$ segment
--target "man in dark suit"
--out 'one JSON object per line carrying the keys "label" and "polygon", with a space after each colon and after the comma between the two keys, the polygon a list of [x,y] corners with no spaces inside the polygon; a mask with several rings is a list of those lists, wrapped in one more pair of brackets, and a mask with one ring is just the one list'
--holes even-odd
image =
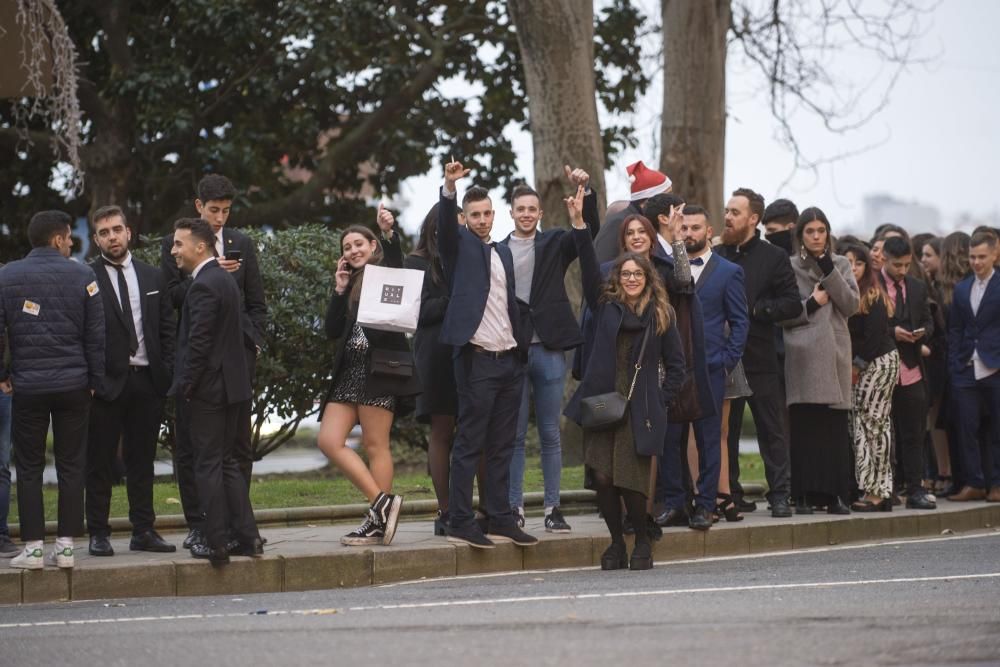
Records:
{"label": "man in dark suit", "polygon": [[761,240],[757,227],[764,213],[764,201],[762,196],[746,187],[735,191],[727,203],[720,255],[743,268],[750,327],[742,361],[753,396],[748,399],[736,399],[732,401],[728,448],[729,452],[730,480],[734,495],[741,501],[742,493],[739,483],[739,442],[744,406],[749,404],[757,431],[759,446],[769,487],[768,497],[774,517],[790,517],[792,513],[788,499],[790,491],[790,471],[786,408],[775,346],[774,328],[778,322],[795,317],[802,309],[795,278],[788,256],[784,250]]}
{"label": "man in dark suit", "polygon": [[132,534],[130,551],[174,552],[176,547],[165,542],[154,529],[155,515],[153,508],[153,466],[165,399],[171,383],[176,324],[161,271],[134,258],[129,251],[131,232],[122,209],[116,205],[99,208],[92,216],[93,239],[102,253],[92,264],[102,296],[106,335],[104,379],[94,393],[88,430],[86,501],[87,528],[90,535],[89,554],[96,556],[112,556],[109,517],[114,465],[120,440],[124,459]]}
{"label": "man in dark suit", "polygon": [[923,357],[921,353],[922,343],[933,333],[933,322],[926,283],[907,275],[912,263],[912,247],[908,240],[898,236],[885,239],[882,250],[884,261],[880,275],[894,309],[889,324],[893,331],[900,357],[899,379],[892,398],[892,418],[895,436],[895,449],[898,465],[897,478],[905,483],[906,508],[930,510],[936,509],[936,501],[922,486],[925,469],[924,451],[928,404]]}
{"label": "man in dark suit", "polygon": [[[959,456],[965,479],[965,486],[956,494],[948,497],[953,501],[967,501],[985,499],[990,502],[1000,502],[1000,371],[1000,278],[995,269],[998,259],[998,238],[992,231],[975,232],[970,241],[969,259],[973,274],[956,285],[949,318],[948,345],[949,372],[955,394],[953,404],[958,412],[956,419],[959,435]],[[984,470],[979,446],[990,449],[992,469]],[[992,433],[980,442],[980,428],[988,414]]]}
{"label": "man in dark suit", "polygon": [[[458,398],[457,430],[452,451],[448,540],[482,549],[495,548],[494,540],[512,542],[523,547],[538,543],[517,525],[509,504],[509,475],[524,377],[524,348],[520,311],[516,298],[512,252],[507,246],[490,242],[494,211],[487,190],[473,186],[463,196],[461,217],[467,226],[459,226],[456,182],[469,172],[459,162],[447,163],[438,212],[438,245],[451,293],[439,341],[456,347],[455,375]],[[488,519],[487,536],[474,519],[472,500],[473,479],[483,454],[487,471],[480,504]]]}
{"label": "man in dark suit", "polygon": [[687,513],[682,479],[686,468],[687,428],[692,425],[697,446],[699,472],[696,487],[695,508],[687,523],[693,529],[706,530],[711,527],[720,473],[722,404],[725,390],[726,375],[735,368],[743,353],[749,329],[743,269],[713,253],[710,244],[712,232],[705,208],[689,205],[684,208],[682,221],[677,232],[678,237],[684,241],[704,320],[705,352],[712,395],[715,401],[715,413],[689,424],[673,423],[669,425],[664,456],[659,459],[660,475],[667,514],[660,523],[677,526]]}
{"label": "man in dark suit", "polygon": [[[566,376],[566,350],[573,349],[584,341],[565,289],[565,273],[577,256],[576,244],[569,230],[557,227],[543,231],[537,230],[542,214],[538,192],[526,185],[514,187],[511,197],[511,214],[515,224],[515,230],[502,243],[512,252],[517,299],[528,304],[526,337],[531,336],[511,467],[509,502],[519,526],[524,527],[523,480],[525,464],[525,442],[528,428],[531,398],[534,398],[536,423],[541,447],[541,464],[544,482],[544,525],[547,532],[564,533],[572,530],[559,510],[562,461],[560,423]],[[574,170],[565,166],[566,175],[575,187],[589,185],[589,175],[581,169]],[[596,208],[596,193],[589,189],[583,206]],[[593,215],[590,229],[592,239],[598,232],[597,215]]]}
{"label": "man in dark suit", "polygon": [[263,548],[250,505],[248,487],[234,455],[235,437],[241,402],[249,400],[251,389],[244,353],[233,341],[242,340],[240,294],[236,284],[218,263],[213,250],[214,233],[208,223],[198,219],[180,219],[175,225],[173,255],[179,267],[192,276],[184,301],[181,317],[172,393],[184,406],[189,437],[195,458],[195,480],[200,506],[204,516],[204,542],[195,542],[190,548],[193,557],[210,559],[214,564],[228,563],[229,555],[260,556]]}
{"label": "man in dark suit", "polygon": [[[222,175],[212,174],[202,178],[198,185],[195,207],[201,217],[209,223],[215,235],[214,248],[219,266],[234,278],[239,288],[242,300],[241,315],[243,334],[242,342],[245,353],[247,369],[252,385],[255,377],[256,359],[264,344],[267,313],[263,284],[253,241],[240,231],[226,227],[236,191],[229,179]],[[183,510],[191,531],[185,542],[185,548],[198,539],[197,527],[200,515],[196,490],[193,480],[193,458],[186,433],[179,426],[176,436],[175,463]],[[180,311],[191,280],[177,265],[171,256],[173,235],[166,235],[161,246],[161,265],[174,307]],[[251,398],[240,406],[235,455],[248,486],[251,480],[252,466]]]}

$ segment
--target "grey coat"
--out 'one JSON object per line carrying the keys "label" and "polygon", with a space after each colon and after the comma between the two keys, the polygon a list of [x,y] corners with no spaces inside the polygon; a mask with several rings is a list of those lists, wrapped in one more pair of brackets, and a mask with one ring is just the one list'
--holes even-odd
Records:
{"label": "grey coat", "polygon": [[[848,259],[838,255],[833,256],[835,270],[825,277],[812,257],[803,258],[799,255],[790,258],[802,304],[802,310],[797,317],[781,322],[784,329],[785,369],[788,405],[807,403],[827,405],[836,409],[849,410],[852,406],[851,366],[852,362],[851,343],[847,320],[859,307],[859,291]],[[821,283],[829,296],[829,302],[808,316],[805,306],[817,283]]]}

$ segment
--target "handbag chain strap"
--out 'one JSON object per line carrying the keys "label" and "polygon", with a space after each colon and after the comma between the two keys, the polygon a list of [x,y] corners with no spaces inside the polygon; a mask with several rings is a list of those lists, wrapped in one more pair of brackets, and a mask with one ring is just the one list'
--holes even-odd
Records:
{"label": "handbag chain strap", "polygon": [[641,345],[629,391],[626,400],[630,401],[632,397],[637,380],[637,378],[642,366],[642,361],[649,336],[650,330],[649,325],[647,325],[643,336]]}

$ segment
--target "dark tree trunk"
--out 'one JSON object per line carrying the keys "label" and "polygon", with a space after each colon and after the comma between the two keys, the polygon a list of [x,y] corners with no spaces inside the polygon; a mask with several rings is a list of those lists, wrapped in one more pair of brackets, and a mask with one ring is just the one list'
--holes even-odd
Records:
{"label": "dark tree trunk", "polygon": [[661,138],[661,156],[660,167],[673,181],[673,191],[684,197],[686,201],[704,206],[708,210],[716,235],[721,231],[726,117],[726,101],[725,97],[727,36],[731,21],[731,0],[662,0],[662,13],[664,48],[664,93]]}

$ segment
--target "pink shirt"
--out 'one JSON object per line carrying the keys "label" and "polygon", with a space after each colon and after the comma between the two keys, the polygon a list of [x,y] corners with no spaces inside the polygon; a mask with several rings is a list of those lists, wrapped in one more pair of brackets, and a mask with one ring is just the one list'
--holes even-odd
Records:
{"label": "pink shirt", "polygon": [[[899,369],[899,385],[904,386],[909,386],[921,381],[922,377],[919,364],[915,367],[909,367],[901,361]],[[896,290],[892,278],[883,270],[883,275],[885,279],[885,283],[888,296],[891,302],[895,303],[896,299]],[[905,279],[901,283],[904,301],[907,301],[907,293]]]}

